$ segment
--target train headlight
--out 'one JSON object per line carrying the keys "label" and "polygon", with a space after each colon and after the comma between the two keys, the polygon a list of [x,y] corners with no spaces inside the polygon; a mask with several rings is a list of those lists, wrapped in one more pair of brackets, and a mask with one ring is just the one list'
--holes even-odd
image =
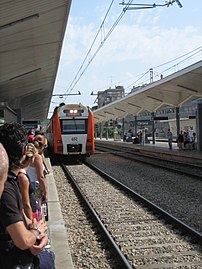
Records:
{"label": "train headlight", "polygon": [[62,143],[62,140],[57,140],[58,145],[59,144]]}
{"label": "train headlight", "polygon": [[69,112],[71,113],[69,114],[74,114],[78,113],[78,110],[74,109],[76,110],[71,109]]}

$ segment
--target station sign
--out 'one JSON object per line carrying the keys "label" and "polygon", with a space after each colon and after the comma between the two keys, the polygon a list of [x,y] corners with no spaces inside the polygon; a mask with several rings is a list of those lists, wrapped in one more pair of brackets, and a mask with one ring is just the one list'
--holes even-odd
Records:
{"label": "station sign", "polygon": [[147,126],[151,124],[151,121],[149,120],[137,120],[137,126]]}
{"label": "station sign", "polygon": [[156,120],[168,120],[168,117],[164,116],[154,116],[153,119]]}

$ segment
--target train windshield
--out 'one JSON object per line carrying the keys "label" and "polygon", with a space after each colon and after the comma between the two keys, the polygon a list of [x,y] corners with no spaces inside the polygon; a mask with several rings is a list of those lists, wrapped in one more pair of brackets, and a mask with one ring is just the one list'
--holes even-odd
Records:
{"label": "train windshield", "polygon": [[61,120],[61,129],[62,134],[86,134],[87,132],[87,119],[68,119],[66,120]]}

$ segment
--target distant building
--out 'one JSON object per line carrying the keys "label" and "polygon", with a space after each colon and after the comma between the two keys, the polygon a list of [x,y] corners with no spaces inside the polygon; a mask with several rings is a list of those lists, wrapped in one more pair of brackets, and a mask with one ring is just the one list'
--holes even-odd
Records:
{"label": "distant building", "polygon": [[110,88],[103,91],[98,91],[97,96],[97,100],[98,108],[102,107],[108,104],[120,99],[125,96],[125,90],[123,86],[115,86],[115,88]]}

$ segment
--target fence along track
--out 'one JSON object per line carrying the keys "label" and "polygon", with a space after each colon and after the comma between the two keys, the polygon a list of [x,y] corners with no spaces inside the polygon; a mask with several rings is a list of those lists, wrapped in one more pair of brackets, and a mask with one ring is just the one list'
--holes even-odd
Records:
{"label": "fence along track", "polygon": [[174,228],[163,220],[159,216],[155,215],[141,204],[132,199],[120,190],[116,188],[110,183],[98,175],[89,168],[83,164],[84,165],[72,166],[67,166],[69,171],[91,205],[96,211],[115,241],[134,268],[143,269],[166,268],[202,268],[202,247],[198,244],[194,244],[190,237],[181,234],[180,231]]}

